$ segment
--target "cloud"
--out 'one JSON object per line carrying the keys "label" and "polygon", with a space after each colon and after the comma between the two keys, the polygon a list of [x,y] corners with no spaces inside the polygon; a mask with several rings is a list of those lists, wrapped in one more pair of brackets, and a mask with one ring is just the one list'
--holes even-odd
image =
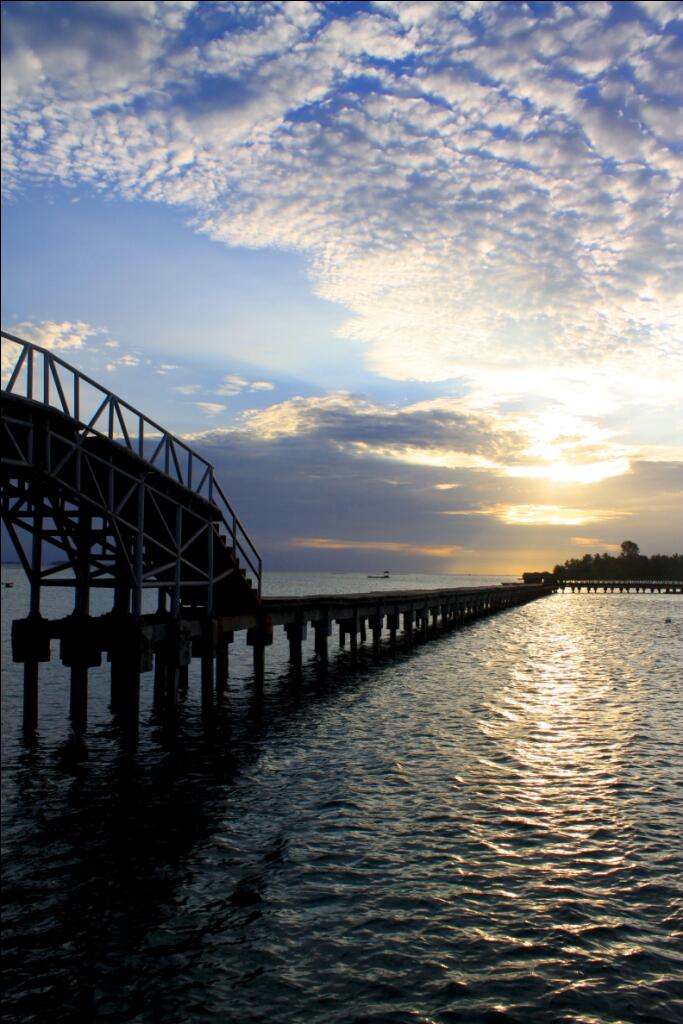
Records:
{"label": "cloud", "polygon": [[386,541],[343,540],[315,537],[307,538],[294,538],[290,543],[293,548],[308,548],[317,550],[340,551],[369,551],[402,553],[440,559],[452,557],[462,551],[462,547],[455,545],[432,546]]}
{"label": "cloud", "polygon": [[[293,539],[329,543],[405,544],[390,555],[393,568],[408,571],[478,572],[546,568],[569,557],[576,548],[570,539],[589,523],[606,524],[613,538],[633,537],[645,552],[680,548],[681,463],[633,461],[629,474],[608,478],[585,487],[510,477],[501,471],[465,468],[448,472],[457,488],[440,489],[435,485],[446,482],[443,469],[366,451],[362,455],[343,438],[358,436],[359,423],[343,424],[343,430],[308,425],[305,430],[264,435],[250,426],[207,430],[190,441],[216,468],[216,475],[271,569],[345,569],[367,572],[369,548],[292,546]],[[421,547],[446,551],[455,547],[462,550],[441,556],[416,553]]]}
{"label": "cloud", "polygon": [[207,416],[213,418],[225,412],[227,407],[224,404],[201,401],[203,402],[195,402],[194,405],[202,411]]}
{"label": "cloud", "polygon": [[[83,321],[67,321],[57,322],[49,321],[26,321],[14,324],[11,333],[25,340],[50,350],[82,349],[88,341],[105,333],[103,328],[94,327]],[[110,341],[104,344],[108,347],[114,347],[118,343]]]}
{"label": "cloud", "polygon": [[[273,247],[303,254],[316,293],[349,311],[341,332],[375,375],[398,381],[420,381],[465,397],[391,407],[340,394],[277,403],[244,417],[241,436],[271,443],[308,440],[357,461],[374,461],[580,487],[628,477],[637,459],[669,459],[677,453],[666,439],[680,418],[683,371],[682,145],[680,99],[680,4],[557,3],[550,5],[385,2],[351,12],[343,5],[253,3],[209,5],[146,2],[141,4],[5,5],[3,180],[10,197],[40,178],[188,209],[194,229],[232,246]],[[273,384],[229,373],[208,397],[268,393]],[[210,400],[194,407],[214,417],[227,407]],[[123,356],[107,367],[133,365],[134,355]]]}
{"label": "cloud", "polygon": [[621,544],[607,542],[598,538],[584,537],[570,537],[570,543],[583,547],[589,547],[603,551],[620,551]]}
{"label": "cloud", "polygon": [[[444,469],[475,469],[509,476],[563,482],[590,483],[629,472],[631,448],[614,439],[612,431],[599,427],[587,418],[569,414],[563,409],[550,407],[534,414],[476,409],[468,399],[443,398],[404,405],[387,406],[346,392],[333,392],[323,396],[296,397],[244,415],[243,429],[266,439],[307,435],[362,457],[373,457]],[[444,490],[457,484],[438,485]]]}
{"label": "cloud", "polygon": [[391,379],[437,381],[458,377],[475,387],[489,385],[493,376],[541,366],[559,378],[574,366],[606,371],[608,401],[621,387],[634,397],[634,381],[644,360],[656,363],[655,380],[681,379],[681,155],[678,4],[556,4],[544,9],[507,4],[382,3],[345,17],[334,5],[294,4],[201,5],[151,2],[137,5],[78,4],[64,14],[63,5],[12,5],[5,11],[5,180],[10,191],[32,176],[47,176],[193,209],[195,227],[229,244],[297,250],[306,254],[317,293],[349,309],[344,336],[364,342],[368,367]]}
{"label": "cloud", "polygon": [[234,396],[239,394],[246,390],[254,392],[265,391],[269,391],[274,389],[274,385],[270,382],[262,380],[252,381],[238,375],[225,375],[221,384],[215,391],[216,394],[230,396]]}
{"label": "cloud", "polygon": [[593,522],[598,522],[619,518],[625,514],[623,510],[587,509],[538,504],[505,505],[500,504],[486,507],[446,511],[442,514],[453,516],[468,516],[472,515],[491,516],[509,525],[560,526],[565,525],[578,526]]}
{"label": "cloud", "polygon": [[[104,329],[94,327],[83,321],[65,321],[57,322],[49,320],[47,321],[25,321],[13,324],[9,332],[15,336],[49,350],[60,352],[67,350],[81,350],[104,333]],[[9,378],[20,352],[20,346],[4,338],[2,342],[1,370],[3,386]],[[107,342],[106,345],[116,345],[116,342]]]}

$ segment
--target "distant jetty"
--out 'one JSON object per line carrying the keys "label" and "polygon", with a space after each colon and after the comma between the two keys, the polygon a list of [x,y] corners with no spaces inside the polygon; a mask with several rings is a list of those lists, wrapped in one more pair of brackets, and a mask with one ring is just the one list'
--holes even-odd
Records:
{"label": "distant jetty", "polygon": [[551,586],[556,590],[578,592],[610,592],[661,593],[678,594],[683,593],[683,581],[672,579],[651,580],[647,579],[565,579],[549,572],[526,572],[521,576],[525,585],[538,585]]}

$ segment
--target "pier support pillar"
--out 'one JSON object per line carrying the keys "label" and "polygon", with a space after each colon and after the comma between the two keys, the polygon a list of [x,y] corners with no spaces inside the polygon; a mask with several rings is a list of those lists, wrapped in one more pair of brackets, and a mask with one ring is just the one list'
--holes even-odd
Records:
{"label": "pier support pillar", "polygon": [[356,625],[354,623],[349,634],[350,644],[350,651],[351,661],[354,666],[357,662],[358,654],[358,634]]}
{"label": "pier support pillar", "polygon": [[353,617],[339,622],[340,634],[340,646],[342,634],[344,637],[348,636],[350,643],[350,651],[351,663],[355,665],[357,661],[358,647],[358,632],[359,626],[357,614],[354,613]]}
{"label": "pier support pillar", "polygon": [[255,682],[259,685],[263,684],[265,673],[265,643],[256,640],[252,645],[253,651],[253,663]]}
{"label": "pier support pillar", "polygon": [[377,612],[370,620],[370,626],[372,630],[372,642],[373,656],[376,660],[380,657],[383,616]]}
{"label": "pier support pillar", "polygon": [[234,634],[229,630],[224,630],[218,622],[216,625],[216,696],[223,694],[227,688],[227,682],[230,672],[230,645],[234,638]]}
{"label": "pier support pillar", "polygon": [[201,700],[202,714],[206,717],[210,716],[213,709],[214,681],[214,653],[216,642],[216,630],[214,621],[210,619],[202,623],[200,640],[201,644],[200,656],[201,662]]}
{"label": "pier support pillar", "polygon": [[32,733],[38,726],[38,701],[39,663],[49,661],[51,654],[47,624],[37,612],[30,615],[25,619],[12,622],[12,655],[14,663],[24,663],[23,680],[23,728],[26,733]]}
{"label": "pier support pillar", "polygon": [[331,634],[331,624],[326,614],[319,619],[313,622],[315,637],[314,641],[315,645],[315,651],[322,666],[327,666],[328,662],[328,639]]}
{"label": "pier support pillar", "polygon": [[75,733],[81,733],[85,730],[87,722],[88,680],[88,669],[101,665],[102,652],[99,637],[93,626],[93,621],[84,613],[77,611],[67,620],[60,644],[60,655],[62,663],[70,669],[70,715]]}
{"label": "pier support pillar", "polygon": [[144,634],[138,621],[129,613],[115,611],[111,618],[110,629],[113,635],[104,641],[109,648],[108,660],[111,664],[111,710],[127,726],[137,729],[139,716],[140,696],[140,673],[155,667],[155,684],[154,695],[156,708],[157,688],[157,677],[150,634]]}
{"label": "pier support pillar", "polygon": [[[157,713],[166,712],[171,714],[175,712],[179,690],[183,676],[187,679],[187,671],[192,655],[192,646],[189,623],[176,620],[165,624],[165,636],[157,646],[154,664],[154,708]],[[132,683],[139,694],[139,673],[140,669],[139,664]],[[132,665],[126,672],[131,673]],[[132,685],[128,680],[126,686]]]}
{"label": "pier support pillar", "polygon": [[253,658],[255,682],[260,686],[264,682],[265,668],[265,648],[273,643],[272,620],[268,617],[264,617],[258,626],[247,630],[247,645],[253,647]]}
{"label": "pier support pillar", "polygon": [[387,615],[387,624],[389,631],[389,636],[390,646],[393,651],[396,646],[398,619],[398,614],[394,612]]}
{"label": "pier support pillar", "polygon": [[[153,694],[153,707],[155,712],[158,713],[162,710],[165,702],[166,685],[168,666],[168,660],[166,652],[162,649],[158,649],[155,654],[154,661]],[[114,689],[113,678],[112,679],[112,694]]]}
{"label": "pier support pillar", "polygon": [[179,683],[179,666],[169,659],[165,663],[165,676],[164,681],[162,710],[171,714],[175,713],[177,706]]}
{"label": "pier support pillar", "polygon": [[291,665],[295,672],[299,673],[302,668],[302,644],[307,638],[307,625],[302,622],[293,622],[285,625],[285,630],[289,643],[289,655]]}
{"label": "pier support pillar", "polygon": [[39,662],[50,660],[50,641],[40,612],[41,600],[42,541],[43,536],[42,495],[34,484],[32,491],[34,518],[34,528],[31,547],[30,596],[29,614],[27,619],[12,622],[12,645],[13,661],[24,663],[23,694],[23,729],[25,734],[31,734],[36,730],[38,723],[38,696]]}
{"label": "pier support pillar", "polygon": [[38,720],[38,693],[39,663],[34,660],[28,660],[24,662],[23,686],[23,728],[26,733],[32,732],[37,728]]}
{"label": "pier support pillar", "polygon": [[413,628],[414,614],[412,610],[403,612],[403,628],[406,641],[411,646],[414,642],[414,633]]}
{"label": "pier support pillar", "polygon": [[132,651],[129,656],[119,654],[111,658],[111,709],[113,713],[129,724],[136,724],[139,716],[140,690],[140,662],[136,655],[137,651]]}
{"label": "pier support pillar", "polygon": [[70,716],[74,732],[80,734],[85,731],[87,723],[88,677],[88,666],[82,662],[72,666],[70,672]]}
{"label": "pier support pillar", "polygon": [[234,632],[225,630],[218,624],[216,644],[216,694],[219,695],[223,694],[227,688],[229,675],[229,645],[234,641]]}

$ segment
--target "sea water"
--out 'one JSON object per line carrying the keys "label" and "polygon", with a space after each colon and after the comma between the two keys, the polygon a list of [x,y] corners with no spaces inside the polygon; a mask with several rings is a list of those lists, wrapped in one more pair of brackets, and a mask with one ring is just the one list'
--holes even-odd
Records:
{"label": "sea water", "polygon": [[[330,671],[320,674],[309,643],[302,679],[290,675],[280,629],[267,653],[265,687],[254,688],[249,650],[238,634],[231,650],[230,687],[211,728],[202,726],[197,665],[173,727],[153,720],[150,674],[144,675],[138,745],[119,730],[109,713],[107,666],[90,672],[89,727],[82,742],[71,736],[68,723],[68,673],[56,660],[41,667],[39,728],[34,744],[24,743],[21,730],[21,666],[12,665],[8,635],[12,618],[26,615],[27,589],[19,567],[4,565],[3,616],[3,842],[4,1019],[8,1021],[262,1024],[442,1024],[516,1021],[523,1024],[681,1024],[683,1006],[683,597],[657,594],[558,594],[493,616],[373,663],[369,649],[354,672],[332,637]],[[265,579],[266,594],[344,593],[371,589],[486,585],[500,577],[395,576],[388,582],[350,574],[273,574]],[[68,614],[68,595],[52,590],[43,598],[46,616]]]}

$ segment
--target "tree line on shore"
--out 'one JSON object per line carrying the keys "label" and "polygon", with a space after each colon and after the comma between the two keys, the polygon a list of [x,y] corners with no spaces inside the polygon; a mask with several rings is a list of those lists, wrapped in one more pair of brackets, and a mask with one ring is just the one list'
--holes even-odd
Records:
{"label": "tree line on shore", "polygon": [[676,553],[672,555],[655,554],[650,556],[640,554],[639,546],[634,541],[622,541],[620,555],[611,555],[607,553],[586,554],[581,558],[569,558],[561,565],[556,565],[552,573],[556,578],[584,580],[595,579],[622,580],[683,580],[683,555]]}

